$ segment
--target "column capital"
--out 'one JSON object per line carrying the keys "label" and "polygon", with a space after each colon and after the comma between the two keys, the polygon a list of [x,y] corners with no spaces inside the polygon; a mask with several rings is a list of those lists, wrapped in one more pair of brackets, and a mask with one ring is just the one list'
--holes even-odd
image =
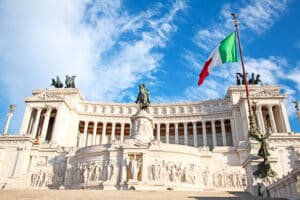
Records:
{"label": "column capital", "polygon": [[35,110],[36,108],[38,112],[42,110],[44,108],[42,107],[35,107]]}

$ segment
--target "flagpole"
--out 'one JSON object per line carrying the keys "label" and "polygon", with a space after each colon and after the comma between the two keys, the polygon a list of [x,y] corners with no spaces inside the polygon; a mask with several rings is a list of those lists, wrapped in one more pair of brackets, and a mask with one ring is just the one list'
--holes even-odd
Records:
{"label": "flagpole", "polygon": [[250,97],[249,92],[247,79],[246,75],[246,71],[245,69],[243,57],[241,45],[239,34],[238,27],[237,14],[233,13],[232,14],[234,21],[234,23],[236,30],[237,37],[239,49],[240,57],[242,65],[243,75],[244,82],[245,86],[247,100],[249,112],[249,119],[251,116],[251,118],[253,117],[250,101]]}
{"label": "flagpole", "polygon": [[[268,147],[266,144],[266,140],[269,136],[270,134],[268,131],[263,138],[262,135],[261,131],[257,127],[255,122],[251,104],[246,74],[242,52],[238,29],[237,14],[233,13],[232,14],[233,18],[237,36],[242,67],[243,73],[243,77],[246,91],[247,101],[249,113],[249,126],[250,124],[249,136],[256,139],[256,140],[260,142],[261,146],[260,148],[268,152]],[[263,158],[263,161],[258,164],[257,166],[257,170],[254,171],[253,174],[256,178],[265,178],[268,176],[274,177],[277,174],[271,168],[271,167],[268,161],[268,156],[270,155],[261,155],[258,153],[259,156]]]}

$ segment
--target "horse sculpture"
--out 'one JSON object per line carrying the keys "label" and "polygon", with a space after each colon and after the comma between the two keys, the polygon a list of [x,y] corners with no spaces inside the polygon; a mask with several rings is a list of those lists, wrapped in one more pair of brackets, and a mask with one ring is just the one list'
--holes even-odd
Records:
{"label": "horse sculpture", "polygon": [[65,86],[65,88],[75,88],[75,77],[77,76],[70,76],[66,75]]}
{"label": "horse sculpture", "polygon": [[149,92],[144,83],[143,83],[139,85],[139,91],[136,101],[134,102],[139,104],[140,111],[141,110],[146,110],[150,103],[150,101]]}
{"label": "horse sculpture", "polygon": [[62,88],[63,86],[63,84],[60,80],[58,76],[56,76],[56,79],[52,78],[52,84],[50,84],[56,88]]}

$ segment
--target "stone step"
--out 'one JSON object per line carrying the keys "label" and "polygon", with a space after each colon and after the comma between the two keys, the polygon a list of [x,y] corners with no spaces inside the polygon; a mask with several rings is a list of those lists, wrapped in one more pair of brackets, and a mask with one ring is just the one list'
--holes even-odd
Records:
{"label": "stone step", "polygon": [[11,199],[26,199],[37,200],[41,199],[45,200],[62,199],[101,199],[105,200],[110,199],[133,200],[149,200],[156,199],[178,200],[176,199],[185,200],[221,200],[225,199],[232,200],[257,200],[262,199],[271,200],[275,199],[279,200],[284,198],[270,198],[252,197],[249,193],[245,192],[220,192],[208,191],[194,192],[164,191],[112,191],[90,190],[59,190],[39,189],[34,190],[0,190],[0,199],[10,200]]}

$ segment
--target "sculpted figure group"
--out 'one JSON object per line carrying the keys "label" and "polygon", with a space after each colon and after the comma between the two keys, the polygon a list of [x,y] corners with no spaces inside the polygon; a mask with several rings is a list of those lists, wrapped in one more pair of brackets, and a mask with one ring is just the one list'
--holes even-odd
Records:
{"label": "sculpted figure group", "polygon": [[[75,77],[77,76],[70,76],[66,75],[65,84],[65,88],[75,88]],[[55,80],[53,77],[52,82],[52,84],[50,84],[56,88],[63,88],[63,84],[58,76],[57,75]]]}
{"label": "sculpted figure group", "polygon": [[[260,74],[257,74],[255,78],[255,74],[253,73],[252,72],[251,77],[247,82],[249,84],[253,84],[257,85],[258,84],[262,84],[262,82],[260,78]],[[236,84],[238,85],[245,84],[245,80],[243,74],[241,73],[236,73]],[[246,78],[248,75],[248,73],[246,73]]]}
{"label": "sculpted figure group", "polygon": [[222,188],[232,188],[241,189],[245,187],[246,183],[246,175],[241,173],[239,170],[235,170],[223,169],[219,171],[211,172],[208,167],[202,169],[195,164],[189,163],[191,164],[186,164],[182,162],[175,163],[171,162],[167,162],[163,160],[161,161],[155,160],[149,167],[149,179],[155,181],[164,181],[177,183],[196,184],[201,184],[204,186]]}
{"label": "sculpted figure group", "polygon": [[44,171],[40,170],[39,172],[35,173],[34,172],[31,176],[31,185],[29,186],[34,187],[46,187],[51,186],[53,182],[52,180],[53,176],[52,172]]}
{"label": "sculpted figure group", "polygon": [[92,181],[99,181],[116,180],[118,179],[119,171],[119,165],[117,161],[118,160],[107,160],[109,161],[105,161],[86,163],[80,163],[73,167],[73,176],[74,174],[73,180],[74,180],[80,183],[86,184]]}

